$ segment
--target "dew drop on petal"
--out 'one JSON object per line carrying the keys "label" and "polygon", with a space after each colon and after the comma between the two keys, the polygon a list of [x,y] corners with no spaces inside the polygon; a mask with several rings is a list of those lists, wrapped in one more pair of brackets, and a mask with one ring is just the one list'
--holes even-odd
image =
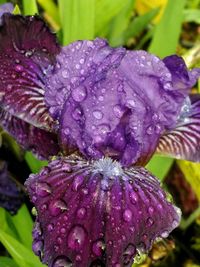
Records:
{"label": "dew drop on petal", "polygon": [[97,119],[99,120],[103,118],[103,115],[101,111],[97,110],[96,110],[94,111],[93,112],[93,116]]}
{"label": "dew drop on petal", "polygon": [[36,194],[39,196],[44,197],[48,196],[51,192],[51,187],[46,183],[42,183],[38,182],[36,188]]}
{"label": "dew drop on petal", "polygon": [[85,242],[87,235],[86,230],[81,226],[77,225],[73,227],[72,228],[68,236],[68,245],[71,249],[76,250],[80,250],[83,246]]}
{"label": "dew drop on petal", "polygon": [[113,109],[114,113],[117,118],[121,118],[123,114],[123,111],[120,105],[115,105]]}
{"label": "dew drop on petal", "polygon": [[72,91],[72,96],[75,101],[77,102],[81,102],[86,98],[87,92],[85,87],[84,86],[80,86],[76,88]]}
{"label": "dew drop on petal", "polygon": [[148,220],[145,222],[147,222],[147,226],[152,226],[154,224],[154,220],[150,217],[146,219]]}
{"label": "dew drop on petal", "polygon": [[161,234],[162,239],[163,238],[167,238],[169,234],[169,232],[167,231],[163,231]]}
{"label": "dew drop on petal", "polygon": [[138,201],[138,197],[136,193],[135,192],[131,192],[130,197],[130,201],[131,199],[132,204],[136,204]]}
{"label": "dew drop on petal", "polygon": [[82,207],[83,208],[78,209],[77,213],[77,217],[81,219],[83,219],[86,215],[86,208]]}
{"label": "dew drop on petal", "polygon": [[61,200],[55,200],[51,202],[49,206],[49,210],[52,216],[56,216],[60,214],[64,211],[67,210],[67,206],[65,202]]}
{"label": "dew drop on petal", "polygon": [[56,258],[52,265],[52,267],[72,267],[72,262],[69,260],[70,259],[64,256],[60,256]]}
{"label": "dew drop on petal", "polygon": [[72,187],[73,191],[78,191],[78,190],[82,184],[84,180],[84,177],[80,175],[78,177],[77,175],[74,179]]}
{"label": "dew drop on petal", "polygon": [[47,227],[47,229],[49,232],[53,231],[54,227],[54,225],[53,224],[49,224]]}
{"label": "dew drop on petal", "polygon": [[132,220],[132,214],[131,210],[127,209],[126,209],[123,214],[123,217],[124,221],[129,222]]}
{"label": "dew drop on petal", "polygon": [[100,240],[95,241],[92,246],[92,251],[96,256],[101,257],[103,253],[103,252],[105,249],[105,244],[103,240],[102,239],[98,239]]}

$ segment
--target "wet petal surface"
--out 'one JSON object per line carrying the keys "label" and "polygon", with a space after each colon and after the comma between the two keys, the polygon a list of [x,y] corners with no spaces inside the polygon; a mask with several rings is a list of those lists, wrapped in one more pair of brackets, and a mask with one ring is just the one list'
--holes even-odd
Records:
{"label": "wet petal surface", "polygon": [[[64,48],[61,53],[57,58],[58,63],[53,74],[49,79],[45,97],[46,102],[49,107],[49,111],[53,117],[59,121],[60,137],[61,143],[68,153],[78,149],[88,158],[93,158],[97,159],[103,156],[107,156],[120,161],[124,166],[128,166],[132,164],[145,165],[151,157],[157,146],[160,135],[167,129],[175,124],[184,100],[188,92],[188,88],[193,85],[197,78],[199,72],[188,72],[183,62],[175,57],[164,62],[157,57],[144,51],[126,51],[121,48],[116,49],[109,47],[105,40],[97,39],[93,41],[82,41],[76,42]],[[181,70],[184,69],[184,78],[178,76],[179,73],[173,73],[172,63],[173,61],[179,66]],[[180,79],[181,81],[184,86],[180,86]]]}
{"label": "wet petal surface", "polygon": [[51,128],[52,120],[48,113],[43,99],[44,93],[45,76],[47,72],[51,70],[54,63],[56,54],[59,52],[59,47],[56,42],[55,36],[50,31],[42,20],[38,17],[24,17],[17,15],[6,14],[2,18],[3,22],[0,28],[0,62],[1,66],[0,73],[0,103],[2,108],[15,116],[42,128]]}
{"label": "wet petal surface", "polygon": [[32,201],[36,207],[38,215],[33,234],[34,241],[33,246],[35,253],[41,257],[43,262],[48,263],[49,267],[66,266],[109,266],[114,267],[127,266],[131,266],[134,256],[139,252],[149,250],[154,240],[158,237],[167,237],[170,232],[179,225],[180,217],[180,210],[167,201],[165,193],[160,187],[158,180],[149,173],[143,168],[123,169],[119,163],[113,161],[109,158],[105,158],[97,161],[87,162],[75,157],[54,160],[37,175],[31,175],[27,181],[26,185]]}
{"label": "wet petal surface", "polygon": [[38,158],[43,159],[48,159],[50,156],[57,155],[60,149],[58,144],[57,137],[54,133],[51,133],[33,126],[29,124],[24,121],[17,118],[11,115],[7,112],[3,110],[0,107],[0,124],[10,135],[14,137],[17,142],[26,150],[31,150]]}

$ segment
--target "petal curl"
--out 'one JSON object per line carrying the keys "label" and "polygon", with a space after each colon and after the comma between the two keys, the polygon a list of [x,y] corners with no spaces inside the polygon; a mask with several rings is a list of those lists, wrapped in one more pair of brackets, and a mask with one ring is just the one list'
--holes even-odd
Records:
{"label": "petal curl", "polygon": [[24,195],[18,185],[14,181],[9,173],[7,169],[7,166],[5,162],[0,162],[0,206],[4,208],[12,214],[16,214],[18,210],[22,204],[24,199]]}
{"label": "petal curl", "polygon": [[187,97],[182,107],[180,115],[178,119],[176,127],[170,131],[166,132],[160,139],[156,152],[158,153],[180,159],[183,159],[196,162],[200,162],[200,95],[192,95],[189,97]]}
{"label": "petal curl", "polygon": [[60,49],[57,44],[55,36],[53,35],[43,21],[37,16],[23,17],[19,15],[4,14],[2,26],[0,28],[0,81],[0,104],[2,108],[13,115],[41,128],[50,128],[53,121],[49,115],[43,98],[44,97],[45,79],[46,72],[51,70],[55,61],[55,57]]}
{"label": "petal curl", "polygon": [[47,263],[49,267],[64,266],[84,267],[89,266],[108,266],[112,267],[121,266],[131,266],[135,255],[140,251],[148,252],[154,240],[158,237],[167,237],[170,232],[179,225],[180,217],[180,210],[167,201],[165,193],[160,187],[158,180],[143,168],[123,169],[120,164],[108,158],[104,158],[97,161],[87,162],[75,157],[54,160],[37,175],[30,175],[26,183],[26,185],[32,201],[36,207],[38,213],[37,220],[33,233],[34,242],[33,247],[35,253],[41,257],[43,262]]}
{"label": "petal curl", "polygon": [[50,156],[57,155],[59,151],[59,148],[56,134],[40,129],[29,124],[24,121],[17,118],[11,115],[7,112],[0,108],[0,124],[10,135],[14,137],[17,142],[26,150],[31,150],[38,158],[43,159],[48,159]]}

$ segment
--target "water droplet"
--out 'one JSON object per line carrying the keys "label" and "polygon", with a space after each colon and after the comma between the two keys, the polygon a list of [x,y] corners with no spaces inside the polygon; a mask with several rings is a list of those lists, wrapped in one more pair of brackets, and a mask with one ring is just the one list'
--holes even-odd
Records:
{"label": "water droplet", "polygon": [[134,100],[130,99],[128,99],[126,103],[127,103],[127,106],[131,108],[135,108],[136,104]]}
{"label": "water droplet", "polygon": [[79,262],[83,260],[82,259],[81,255],[78,254],[78,256],[77,254],[75,259],[77,259],[75,260]]}
{"label": "water droplet", "polygon": [[167,231],[163,231],[161,234],[162,239],[163,238],[167,238],[169,234],[170,233],[166,230]]}
{"label": "water droplet", "polygon": [[87,235],[86,230],[81,226],[77,225],[75,226],[71,229],[69,234],[68,237],[68,245],[71,249],[76,250],[80,250],[83,246],[85,242]]}
{"label": "water droplet", "polygon": [[60,256],[56,258],[52,265],[52,267],[72,267],[72,262],[69,260],[70,259],[64,256]]}
{"label": "water droplet", "polygon": [[78,218],[83,219],[85,217],[86,213],[86,208],[83,207],[81,208],[77,211],[77,214]]}
{"label": "water droplet", "polygon": [[138,201],[138,197],[136,193],[135,192],[131,192],[130,195],[130,199],[132,203],[132,204],[136,204]]}
{"label": "water droplet", "polygon": [[127,209],[126,209],[123,214],[123,217],[124,221],[129,222],[132,220],[132,214],[131,210]]}
{"label": "water droplet", "polygon": [[147,131],[147,135],[148,133],[149,135],[153,134],[154,130],[154,127],[153,126],[149,126],[147,129],[146,133]]}
{"label": "water droplet", "polygon": [[95,241],[92,246],[92,251],[96,256],[101,257],[105,249],[105,244],[103,240],[102,239],[98,239],[100,240]]}
{"label": "water droplet", "polygon": [[173,228],[176,228],[179,224],[180,223],[176,220],[173,220],[172,225]]}
{"label": "water droplet", "polygon": [[101,111],[97,110],[96,110],[94,111],[93,112],[93,116],[97,119],[99,120],[103,118],[103,115]]}
{"label": "water droplet", "polygon": [[151,214],[152,215],[154,211],[154,208],[151,206],[149,206],[148,209],[149,214]]}
{"label": "water droplet", "polygon": [[62,77],[66,79],[67,78],[69,78],[69,74],[68,70],[64,69],[62,72]]}
{"label": "water droplet", "polygon": [[135,256],[136,252],[136,248],[133,244],[129,244],[124,251],[123,256],[123,261],[124,265],[128,265],[129,263],[133,261],[133,257]]}
{"label": "water droplet", "polygon": [[80,86],[76,88],[72,91],[72,96],[75,101],[77,102],[81,102],[86,98],[87,92],[86,88],[84,86]]}
{"label": "water droplet", "polygon": [[75,120],[80,120],[81,119],[83,114],[82,113],[81,109],[77,108],[73,111],[72,116]]}
{"label": "water droplet", "polygon": [[67,206],[65,202],[61,200],[55,200],[51,202],[49,206],[49,210],[51,214],[51,215],[56,216],[62,213],[62,212],[67,210]]}
{"label": "water droplet", "polygon": [[98,132],[101,134],[107,134],[110,130],[110,126],[106,124],[102,124],[98,126]]}
{"label": "water droplet", "polygon": [[48,196],[51,192],[51,187],[46,183],[42,183],[38,182],[36,185],[36,194],[39,196],[44,197]]}
{"label": "water droplet", "polygon": [[16,64],[15,69],[17,72],[22,72],[24,69],[25,68],[21,65],[17,65]]}
{"label": "water droplet", "polygon": [[84,176],[80,175],[79,175],[75,177],[72,185],[72,190],[74,191],[78,191],[78,190],[83,183],[84,179]]}
{"label": "water droplet", "polygon": [[79,62],[81,63],[79,64],[84,64],[85,60],[84,58],[81,58]]}
{"label": "water droplet", "polygon": [[47,227],[47,229],[49,232],[53,231],[54,227],[54,225],[53,224],[49,224]]}
{"label": "water droplet", "polygon": [[116,117],[119,118],[121,118],[123,114],[123,110],[121,106],[119,105],[115,105],[113,109],[114,112]]}
{"label": "water droplet", "polygon": [[148,220],[145,222],[147,222],[147,226],[152,226],[154,224],[154,220],[150,217],[146,219]]}

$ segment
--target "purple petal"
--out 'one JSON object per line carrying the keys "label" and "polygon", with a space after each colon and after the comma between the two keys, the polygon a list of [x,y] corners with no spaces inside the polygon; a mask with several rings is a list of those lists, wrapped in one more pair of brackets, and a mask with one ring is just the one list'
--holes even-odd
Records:
{"label": "purple petal", "polygon": [[0,26],[2,23],[2,17],[4,13],[12,13],[14,9],[13,4],[11,3],[7,3],[0,5]]}
{"label": "purple petal", "polygon": [[183,159],[193,161],[200,162],[200,95],[192,95],[191,98],[187,97],[182,107],[180,115],[178,119],[176,127],[170,131],[166,132],[160,139],[157,149],[158,153],[180,159]]}
{"label": "purple petal", "polygon": [[9,173],[7,169],[7,165],[5,163],[1,162],[0,163],[0,207],[2,207],[4,208],[12,214],[16,214],[18,210],[22,204],[24,199],[24,195],[21,190],[14,181]]}
{"label": "purple petal", "polygon": [[[84,93],[79,89],[75,89],[80,85],[88,78],[93,77],[95,83],[101,80],[106,77],[108,70],[116,67],[120,62],[125,53],[125,48],[120,48],[114,49],[108,46],[107,41],[98,38],[93,41],[78,41],[73,43],[68,46],[64,47],[61,52],[57,57],[57,64],[55,70],[54,75],[50,74],[47,81],[47,89],[45,93],[45,98],[46,102],[50,109],[49,110],[53,118],[58,119],[61,113],[63,106],[65,102],[68,98],[71,90],[74,90],[74,97],[78,102],[84,99]],[[79,91],[78,95],[75,91]]]}
{"label": "purple petal", "polygon": [[104,158],[97,161],[87,162],[75,157],[54,160],[37,175],[31,175],[27,181],[26,185],[32,201],[36,207],[38,213],[37,220],[33,233],[34,242],[33,247],[35,253],[41,257],[43,262],[47,263],[49,267],[64,266],[72,266],[76,267],[83,266],[131,266],[135,255],[142,251],[147,252],[150,248],[154,240],[159,237],[167,237],[172,230],[179,225],[180,217],[180,210],[167,201],[165,193],[160,187],[158,180],[149,173],[143,168],[123,169],[120,164],[108,158]]}
{"label": "purple petal", "polygon": [[43,98],[44,97],[45,79],[46,72],[51,70],[55,61],[55,56],[60,50],[55,37],[50,31],[42,20],[38,17],[24,17],[17,15],[4,14],[3,17],[3,24],[0,28],[0,63],[1,67],[0,72],[0,103],[2,108],[15,116],[42,128],[50,128],[53,120],[49,115],[45,104]]}
{"label": "purple petal", "polygon": [[[64,148],[69,153],[78,149],[83,154],[88,158],[93,158],[97,159],[103,156],[108,156],[121,162],[124,166],[128,166],[132,164],[145,165],[152,155],[156,148],[161,134],[167,129],[174,126],[178,116],[186,94],[188,90],[188,86],[192,86],[198,75],[193,72],[189,73],[184,68],[187,75],[187,90],[183,89],[176,80],[174,75],[170,64],[167,64],[167,58],[164,63],[158,58],[144,51],[135,51],[130,52],[120,48],[116,49],[109,47],[104,40],[98,39],[92,42],[82,41],[76,42],[64,48],[57,58],[58,62],[53,75],[48,79],[45,97],[50,112],[54,119],[59,120],[60,135],[60,139]],[[177,59],[173,58],[177,66],[178,64]],[[180,62],[180,69],[183,69],[182,62]]]}
{"label": "purple petal", "polygon": [[171,55],[173,56],[169,56],[163,59],[163,61],[171,73],[172,77],[172,79],[173,87],[177,89],[181,89],[181,91],[186,97],[189,92],[189,89],[195,84],[197,80],[200,75],[200,69],[194,69],[191,71],[188,70],[186,65],[183,59],[180,57],[176,55]]}
{"label": "purple petal", "polygon": [[9,134],[13,136],[18,143],[26,150],[30,150],[35,154],[41,159],[48,159],[50,156],[57,155],[59,151],[58,141],[57,140],[57,136],[53,133],[48,132],[44,130],[37,128],[11,115],[7,112],[3,110],[0,107],[0,124]]}

